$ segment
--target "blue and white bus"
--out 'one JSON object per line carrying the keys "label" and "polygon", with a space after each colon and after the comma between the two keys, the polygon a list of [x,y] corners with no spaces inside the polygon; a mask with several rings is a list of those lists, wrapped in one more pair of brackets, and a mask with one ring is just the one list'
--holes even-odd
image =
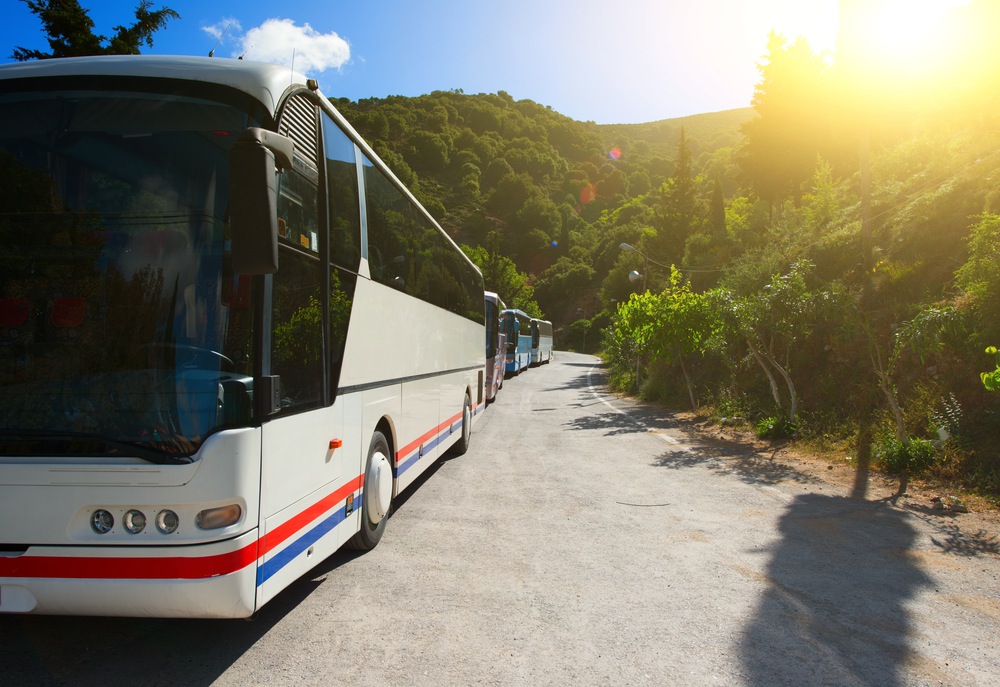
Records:
{"label": "blue and white bus", "polygon": [[495,292],[484,292],[486,323],[486,370],[485,395],[487,403],[493,400],[503,384],[506,346],[506,333],[502,330],[500,314],[507,307]]}
{"label": "blue and white bus", "polygon": [[553,333],[551,321],[532,318],[530,323],[531,335],[531,343],[530,364],[533,366],[544,364],[550,361],[552,356],[553,342]]}
{"label": "blue and white bus", "polygon": [[379,543],[395,498],[447,450],[462,454],[469,445],[473,420],[484,406],[484,303],[482,274],[318,90],[315,83],[283,67],[234,60],[130,56],[46,60],[0,66],[0,175],[17,183],[0,200],[0,612],[177,617],[247,617],[344,544],[367,550]]}
{"label": "blue and white bus", "polygon": [[505,370],[508,375],[516,375],[529,367],[531,360],[531,338],[530,317],[522,311],[517,309],[506,309],[501,312],[502,330],[506,336],[506,357]]}

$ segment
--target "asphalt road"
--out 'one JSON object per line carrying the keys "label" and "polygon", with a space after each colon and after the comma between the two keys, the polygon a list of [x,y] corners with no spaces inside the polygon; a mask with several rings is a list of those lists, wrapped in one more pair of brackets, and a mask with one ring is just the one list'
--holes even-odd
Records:
{"label": "asphalt road", "polygon": [[705,446],[682,434],[667,416],[613,397],[601,388],[601,373],[593,357],[559,352],[551,363],[510,379],[477,423],[467,455],[442,462],[401,499],[378,548],[364,555],[338,553],[248,621],[194,621],[0,616],[0,677],[6,685],[603,685],[993,685],[1000,682],[1000,544],[991,534],[964,532],[947,519],[849,498],[835,488],[767,459]]}

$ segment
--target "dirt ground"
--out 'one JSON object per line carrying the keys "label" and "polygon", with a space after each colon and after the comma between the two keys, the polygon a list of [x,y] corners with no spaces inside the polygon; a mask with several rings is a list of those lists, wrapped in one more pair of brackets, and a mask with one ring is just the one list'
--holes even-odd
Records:
{"label": "dirt ground", "polygon": [[[688,413],[677,413],[675,418],[687,432],[701,442],[734,449],[742,453],[751,452],[765,459],[773,460],[825,483],[847,495],[855,491],[858,480],[858,467],[853,457],[824,457],[804,452],[788,442],[761,440],[750,426],[721,426],[707,419]],[[963,531],[989,536],[995,541],[1000,535],[1000,512],[984,499],[950,489],[945,485],[919,480],[910,480],[903,495],[897,496],[900,486],[900,477],[887,475],[871,469],[861,483],[865,485],[864,498],[871,501],[885,501],[894,503],[896,507],[929,515],[946,515]]]}

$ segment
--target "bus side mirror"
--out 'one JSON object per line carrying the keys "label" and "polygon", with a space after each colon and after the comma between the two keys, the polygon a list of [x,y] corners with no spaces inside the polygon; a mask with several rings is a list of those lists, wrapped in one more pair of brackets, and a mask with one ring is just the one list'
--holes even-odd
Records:
{"label": "bus side mirror", "polygon": [[277,133],[254,127],[246,130],[239,136],[230,153],[230,221],[233,269],[237,274],[250,275],[272,274],[277,270],[278,256],[277,180],[275,168],[290,169],[292,164],[293,141]]}

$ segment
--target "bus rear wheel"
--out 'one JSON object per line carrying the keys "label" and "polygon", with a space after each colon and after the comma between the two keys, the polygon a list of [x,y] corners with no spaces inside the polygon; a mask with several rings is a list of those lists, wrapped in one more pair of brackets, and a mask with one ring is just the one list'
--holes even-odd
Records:
{"label": "bus rear wheel", "polygon": [[376,431],[372,437],[366,463],[360,510],[361,520],[361,528],[348,543],[351,548],[365,551],[373,549],[382,537],[391,508],[393,485],[392,466],[389,457],[390,453],[387,440],[381,431]]}

